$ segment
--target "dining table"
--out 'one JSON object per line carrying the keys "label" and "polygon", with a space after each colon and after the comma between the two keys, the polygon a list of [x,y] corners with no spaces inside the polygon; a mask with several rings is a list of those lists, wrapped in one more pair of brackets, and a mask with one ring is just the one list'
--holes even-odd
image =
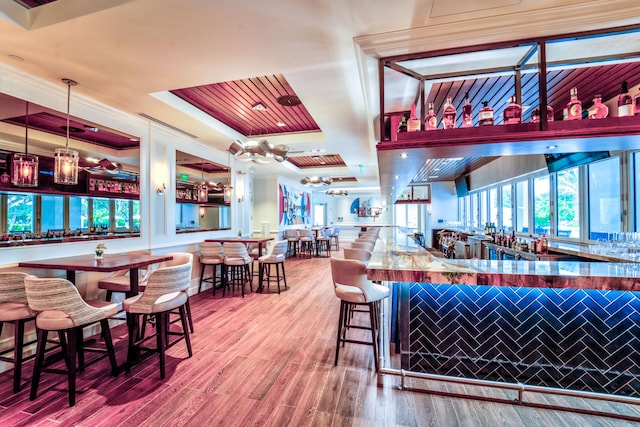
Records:
{"label": "dining table", "polygon": [[[238,236],[236,237],[227,237],[213,238],[205,239],[206,242],[218,242],[223,244],[229,242],[233,242],[247,244],[257,244],[258,250],[258,258],[263,255],[263,250],[265,247],[266,242],[270,241],[275,239],[272,237],[244,237]],[[255,291],[259,293],[262,292],[262,288],[259,286]],[[225,286],[223,282],[222,286]],[[224,282],[224,277],[222,279]]]}
{"label": "dining table", "polygon": [[127,297],[133,296],[139,294],[139,269],[157,263],[173,259],[172,255],[160,255],[119,253],[117,254],[104,254],[102,259],[96,259],[93,254],[80,255],[31,261],[22,261],[18,263],[18,267],[62,270],[66,270],[66,279],[75,284],[76,276],[76,271],[107,272],[112,272],[129,269],[130,291],[127,295]]}

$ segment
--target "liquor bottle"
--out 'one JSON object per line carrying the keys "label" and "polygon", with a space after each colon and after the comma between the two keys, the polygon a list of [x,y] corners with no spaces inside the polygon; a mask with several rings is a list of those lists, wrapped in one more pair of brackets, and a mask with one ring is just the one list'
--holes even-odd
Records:
{"label": "liquor bottle", "polygon": [[452,104],[452,101],[450,97],[448,97],[443,112],[443,124],[445,129],[450,129],[455,127],[456,118],[457,116],[457,112],[455,108]]}
{"label": "liquor bottle", "polygon": [[420,120],[416,115],[416,106],[414,103],[411,107],[411,113],[409,118],[407,122],[407,131],[410,132],[419,131],[421,126],[420,125]]}
{"label": "liquor bottle", "polygon": [[407,132],[407,120],[405,116],[403,115],[398,127],[398,133]]}
{"label": "liquor bottle", "polygon": [[494,112],[493,108],[488,106],[488,101],[483,101],[483,106],[479,112],[479,126],[490,126],[494,124]]}
{"label": "liquor bottle", "polygon": [[472,109],[472,105],[469,100],[469,92],[465,92],[464,104],[462,108],[462,122],[461,127],[472,127],[473,125],[472,119],[473,117]]}
{"label": "liquor bottle", "polygon": [[434,109],[433,102],[429,102],[428,107],[428,113],[425,119],[425,130],[433,130],[437,129],[438,125],[437,120],[437,116],[434,111]]}
{"label": "liquor bottle", "polygon": [[[540,122],[540,106],[537,106],[532,112],[530,118],[530,123],[536,123]],[[555,121],[554,120],[554,112],[553,108],[549,105],[547,105],[547,122]]]}
{"label": "liquor bottle", "polygon": [[582,105],[581,101],[577,98],[577,88],[573,87],[570,91],[570,95],[571,97],[570,101],[567,105],[567,115],[566,120],[578,120],[582,119]]}
{"label": "liquor bottle", "polygon": [[509,100],[509,105],[503,110],[504,119],[503,123],[506,125],[517,124],[521,123],[522,111],[522,107],[515,103],[515,96],[511,96]]}
{"label": "liquor bottle", "polygon": [[627,81],[623,81],[621,86],[621,90],[618,101],[618,117],[633,116],[634,114],[634,110],[633,99],[629,93],[628,88]]}
{"label": "liquor bottle", "polygon": [[594,102],[593,106],[588,109],[588,115],[589,119],[600,119],[608,117],[608,107],[601,102],[601,95],[597,94],[599,95],[595,95],[593,102]]}
{"label": "liquor bottle", "polygon": [[548,251],[548,241],[546,237],[546,234],[542,234],[542,238],[541,238],[539,247],[541,253],[547,253]]}

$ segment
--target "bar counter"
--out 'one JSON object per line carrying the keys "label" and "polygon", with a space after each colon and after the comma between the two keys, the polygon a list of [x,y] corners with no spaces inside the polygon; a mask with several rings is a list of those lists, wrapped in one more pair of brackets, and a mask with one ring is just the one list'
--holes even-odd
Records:
{"label": "bar counter", "polygon": [[401,369],[406,371],[511,383],[515,383],[636,397],[640,396],[640,264],[619,262],[454,260],[437,258],[399,232],[382,231],[368,265],[368,278],[386,282],[392,290],[391,303],[391,339],[400,353]]}
{"label": "bar counter", "polygon": [[625,262],[548,261],[522,261],[469,260],[437,258],[399,231],[392,229],[388,229],[381,232],[368,265],[368,279],[379,281],[438,283],[545,288],[562,288],[640,291],[640,264]]}

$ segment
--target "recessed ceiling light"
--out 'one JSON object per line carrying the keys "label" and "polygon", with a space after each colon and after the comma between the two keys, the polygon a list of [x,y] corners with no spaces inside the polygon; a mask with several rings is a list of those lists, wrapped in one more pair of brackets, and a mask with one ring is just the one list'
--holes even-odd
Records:
{"label": "recessed ceiling light", "polygon": [[396,174],[395,179],[399,179],[399,176],[397,175]]}
{"label": "recessed ceiling light", "polygon": [[445,162],[450,162],[463,160],[463,157],[455,157],[457,158],[453,158],[445,159]]}
{"label": "recessed ceiling light", "polygon": [[553,150],[557,148],[557,146],[555,145],[550,145],[545,148],[552,150]]}
{"label": "recessed ceiling light", "polygon": [[266,111],[267,109],[267,107],[263,104],[260,102],[258,102],[252,106],[252,109],[256,111]]}
{"label": "recessed ceiling light", "polygon": [[409,155],[405,152],[401,153],[400,157],[403,158],[407,158],[408,156]]}
{"label": "recessed ceiling light", "polygon": [[434,175],[432,176],[428,176],[429,179],[436,179],[440,177],[438,175]]}
{"label": "recessed ceiling light", "polygon": [[435,173],[436,172],[440,170],[439,168],[435,168],[433,169]]}
{"label": "recessed ceiling light", "polygon": [[284,122],[280,121],[276,123],[276,126],[280,127],[284,127],[287,125]]}

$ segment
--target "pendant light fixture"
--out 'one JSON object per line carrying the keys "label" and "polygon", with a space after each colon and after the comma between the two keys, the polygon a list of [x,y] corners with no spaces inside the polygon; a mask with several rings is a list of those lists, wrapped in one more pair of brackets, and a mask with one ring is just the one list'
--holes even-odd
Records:
{"label": "pendant light fixture", "polygon": [[26,102],[25,125],[25,149],[24,153],[15,153],[13,156],[13,173],[12,182],[14,186],[21,187],[38,187],[38,170],[39,160],[37,156],[28,154],[28,139],[29,117],[29,101]]}
{"label": "pendant light fixture", "polygon": [[202,203],[206,203],[208,200],[208,187],[205,181],[204,180],[204,159],[200,159],[202,160],[201,169],[201,178],[202,182],[198,187],[198,202]]}
{"label": "pendant light fixture", "polygon": [[68,146],[69,142],[70,122],[70,98],[71,86],[76,86],[77,82],[63,77],[62,82],[68,86],[67,107],[66,141],[65,149],[60,148],[55,150],[54,161],[54,180],[55,184],[74,185],[78,184],[78,168],[79,156],[77,151],[73,150],[69,150]]}

